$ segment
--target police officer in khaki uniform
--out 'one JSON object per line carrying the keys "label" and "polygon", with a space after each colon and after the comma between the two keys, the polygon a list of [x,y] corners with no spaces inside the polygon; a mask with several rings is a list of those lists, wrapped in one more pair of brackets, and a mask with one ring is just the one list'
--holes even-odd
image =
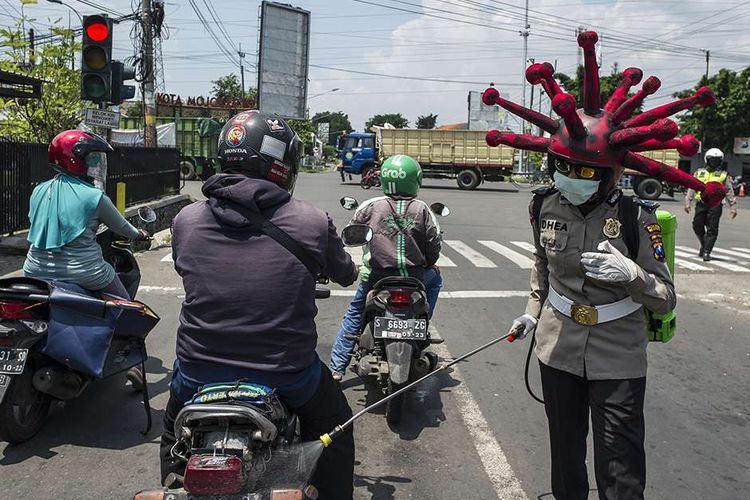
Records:
{"label": "police officer in khaki uniform", "polygon": [[[720,220],[723,210],[723,203],[713,206],[709,206],[701,200],[701,193],[689,188],[685,199],[685,213],[690,213],[692,200],[695,199],[696,203],[695,213],[693,221],[693,229],[700,243],[699,255],[706,261],[710,261],[710,254],[718,236]],[[705,168],[698,169],[694,174],[696,178],[702,182],[717,182],[723,184],[726,190],[726,200],[730,208],[731,219],[737,216],[736,200],[732,183],[727,171],[721,168],[725,156],[719,148],[710,148],[705,155]]]}
{"label": "police officer in khaki uniform", "polygon": [[582,109],[576,109],[575,97],[564,92],[553,78],[554,68],[548,63],[531,65],[525,73],[530,84],[542,83],[560,120],[556,120],[504,100],[495,88],[486,89],[482,99],[486,105],[497,104],[549,132],[550,138],[496,131],[486,134],[489,146],[501,144],[548,154],[547,167],[555,186],[535,192],[530,208],[536,259],[530,276],[531,292],[524,314],[514,320],[509,333],[516,340],[536,330],[536,353],[539,359],[545,407],[549,426],[553,496],[558,500],[586,500],[590,496],[586,465],[587,438],[590,414],[593,430],[595,476],[600,500],[643,500],[646,474],[644,439],[644,403],[648,330],[645,308],[663,314],[675,308],[676,294],[667,265],[660,227],[655,216],[655,204],[624,196],[617,187],[625,167],[700,190],[707,204],[719,203],[725,192],[716,182],[706,185],[685,173],[635,152],[681,146],[683,139],[675,139],[679,127],[665,117],[696,105],[710,104],[715,98],[708,87],[698,89],[695,95],[630,117],[646,96],[658,89],[659,79],[647,78],[641,91],[629,98],[630,87],[639,83],[643,73],[637,68],[625,69],[621,83],[602,107],[595,48],[597,33],[583,32],[578,38],[585,60]]}

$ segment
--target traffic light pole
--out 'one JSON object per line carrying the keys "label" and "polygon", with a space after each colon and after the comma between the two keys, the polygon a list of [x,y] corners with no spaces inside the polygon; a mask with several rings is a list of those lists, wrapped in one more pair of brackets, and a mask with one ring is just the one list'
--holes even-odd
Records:
{"label": "traffic light pole", "polygon": [[156,125],[156,110],[154,90],[154,62],[153,27],[151,13],[152,13],[151,0],[142,0],[143,38],[143,57],[142,92],[144,111],[144,145],[147,147],[157,147]]}

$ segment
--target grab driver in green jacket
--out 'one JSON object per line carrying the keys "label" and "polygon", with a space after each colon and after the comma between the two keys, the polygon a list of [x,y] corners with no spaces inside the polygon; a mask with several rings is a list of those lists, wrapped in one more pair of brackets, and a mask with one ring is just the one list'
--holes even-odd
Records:
{"label": "grab driver in green jacket", "polygon": [[427,204],[416,198],[422,183],[422,171],[418,162],[407,155],[397,155],[387,158],[381,167],[380,180],[385,196],[373,198],[363,203],[354,214],[351,223],[370,225],[373,231],[373,239],[365,246],[363,262],[360,271],[360,283],[355,295],[343,319],[332,350],[330,367],[335,380],[340,381],[350,360],[354,344],[347,336],[359,336],[362,330],[362,320],[367,294],[378,280],[390,276],[407,276],[421,279],[425,286],[431,317],[443,282],[440,272],[435,265],[440,255],[441,235],[438,222]]}

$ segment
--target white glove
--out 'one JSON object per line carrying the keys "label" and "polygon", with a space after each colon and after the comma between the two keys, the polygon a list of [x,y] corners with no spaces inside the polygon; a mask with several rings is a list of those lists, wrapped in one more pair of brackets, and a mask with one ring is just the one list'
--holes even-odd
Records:
{"label": "white glove", "polygon": [[527,334],[531,333],[535,330],[538,320],[529,314],[524,314],[514,320],[510,329],[509,332],[512,336],[507,339],[511,342],[515,340],[521,340],[525,338]]}
{"label": "white glove", "polygon": [[581,257],[581,262],[584,268],[586,276],[601,281],[612,283],[631,283],[638,277],[639,266],[630,259],[625,256],[607,240],[599,244],[597,248],[602,252],[584,252]]}

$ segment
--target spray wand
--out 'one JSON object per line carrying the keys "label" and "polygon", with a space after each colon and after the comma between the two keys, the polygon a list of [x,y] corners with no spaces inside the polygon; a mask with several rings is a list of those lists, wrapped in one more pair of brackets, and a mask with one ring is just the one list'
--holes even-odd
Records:
{"label": "spray wand", "polygon": [[[461,356],[446,364],[442,364],[434,370],[373,404],[361,410],[348,420],[342,424],[337,426],[330,432],[323,435],[319,438],[325,447],[329,446],[333,440],[355,421],[363,415],[378,407],[397,396],[419,384],[425,380],[474,355],[504,340],[513,341],[518,332],[518,328],[509,333],[491,341]],[[521,324],[519,328],[524,328]]]}

